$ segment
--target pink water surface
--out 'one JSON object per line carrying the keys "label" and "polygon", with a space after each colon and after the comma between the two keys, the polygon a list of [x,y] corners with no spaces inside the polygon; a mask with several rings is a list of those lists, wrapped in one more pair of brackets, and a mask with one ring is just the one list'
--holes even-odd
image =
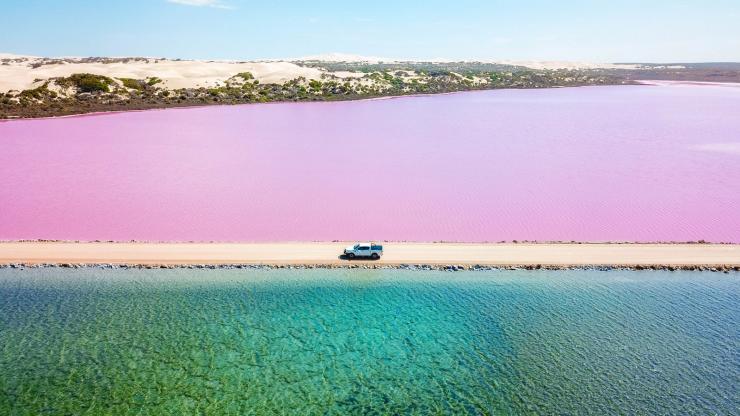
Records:
{"label": "pink water surface", "polygon": [[0,239],[264,241],[335,240],[497,241],[501,240],[660,241],[708,240],[740,243],[740,89],[718,86],[671,85],[598,87],[537,90],[505,90],[352,102],[248,105],[153,111],[0,123]]}

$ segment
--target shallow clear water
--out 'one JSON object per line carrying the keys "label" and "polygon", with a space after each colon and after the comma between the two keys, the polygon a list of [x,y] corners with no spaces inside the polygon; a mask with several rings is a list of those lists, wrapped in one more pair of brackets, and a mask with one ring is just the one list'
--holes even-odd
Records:
{"label": "shallow clear water", "polygon": [[0,239],[263,241],[402,240],[425,241],[577,240],[586,241],[706,241],[740,243],[740,87],[671,85],[667,86],[627,86],[523,90],[503,90],[355,102],[266,104],[165,110],[43,120],[0,122]]}
{"label": "shallow clear water", "polygon": [[0,414],[94,414],[108,412],[115,414],[271,414],[451,414],[737,414],[740,407],[740,275],[692,272],[495,271],[454,273],[386,270],[316,270],[308,271],[29,269],[19,271],[0,269]]}

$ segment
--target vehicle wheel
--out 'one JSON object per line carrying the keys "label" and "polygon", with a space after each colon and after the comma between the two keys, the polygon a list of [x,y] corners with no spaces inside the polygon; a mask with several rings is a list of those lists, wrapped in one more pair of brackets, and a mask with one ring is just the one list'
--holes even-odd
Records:
{"label": "vehicle wheel", "polygon": [[355,258],[355,254],[354,253],[350,253],[346,256],[349,257],[347,258],[351,260]]}
{"label": "vehicle wheel", "polygon": [[372,253],[371,257],[374,261],[375,260],[379,259],[379,257],[378,253]]}

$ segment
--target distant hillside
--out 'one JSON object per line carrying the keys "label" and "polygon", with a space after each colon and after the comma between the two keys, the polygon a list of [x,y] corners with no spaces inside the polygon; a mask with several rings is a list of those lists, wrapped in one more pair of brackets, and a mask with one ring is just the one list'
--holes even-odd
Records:
{"label": "distant hillside", "polygon": [[686,81],[723,82],[740,82],[740,63],[736,62],[722,62],[712,63],[709,62],[705,63],[626,63],[622,65],[631,65],[637,68],[633,70],[626,70],[614,69],[609,71],[609,73],[616,76],[634,80],[663,80]]}
{"label": "distant hillside", "polygon": [[691,70],[715,70],[736,71],[740,71],[740,62],[702,62],[700,63],[618,63],[617,65],[635,66],[642,69],[680,68]]}

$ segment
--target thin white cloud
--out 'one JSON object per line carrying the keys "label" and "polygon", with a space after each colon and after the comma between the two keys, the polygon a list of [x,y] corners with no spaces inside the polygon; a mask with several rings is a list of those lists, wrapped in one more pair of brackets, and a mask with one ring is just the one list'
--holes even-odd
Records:
{"label": "thin white cloud", "polygon": [[190,6],[203,7],[208,7],[224,9],[232,9],[232,7],[221,3],[219,0],[167,0],[167,2],[177,4]]}

